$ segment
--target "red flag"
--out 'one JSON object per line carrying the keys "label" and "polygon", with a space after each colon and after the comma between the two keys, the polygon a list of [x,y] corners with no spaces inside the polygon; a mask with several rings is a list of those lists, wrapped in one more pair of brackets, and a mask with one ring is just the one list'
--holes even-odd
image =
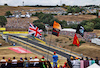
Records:
{"label": "red flag", "polygon": [[80,43],[76,34],[75,34],[73,42],[73,44],[77,45],[79,48]]}

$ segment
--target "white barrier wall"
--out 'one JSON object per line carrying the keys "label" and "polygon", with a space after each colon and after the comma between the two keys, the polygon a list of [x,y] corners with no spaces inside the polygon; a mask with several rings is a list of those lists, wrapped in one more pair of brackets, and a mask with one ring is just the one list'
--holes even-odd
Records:
{"label": "white barrier wall", "polygon": [[91,43],[95,43],[94,44],[100,45],[100,39],[96,38],[92,39],[91,38]]}

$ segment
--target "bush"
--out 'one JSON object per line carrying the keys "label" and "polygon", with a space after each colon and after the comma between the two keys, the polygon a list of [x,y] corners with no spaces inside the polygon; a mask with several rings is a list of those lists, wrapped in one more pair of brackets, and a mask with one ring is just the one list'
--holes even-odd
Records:
{"label": "bush", "polygon": [[46,35],[48,34],[44,34],[44,37],[48,36]]}
{"label": "bush", "polygon": [[32,23],[41,23],[41,21],[40,20],[36,20]]}
{"label": "bush", "polygon": [[69,40],[72,40],[70,37]]}
{"label": "bush", "polygon": [[77,28],[77,24],[71,24],[66,27],[76,29]]}
{"label": "bush", "polygon": [[69,46],[76,46],[74,44],[70,44]]}
{"label": "bush", "polygon": [[80,44],[85,43],[87,42],[81,40],[80,43]]}
{"label": "bush", "polygon": [[93,27],[86,25],[84,26],[86,27],[84,27],[87,33],[88,32],[92,32],[93,31]]}
{"label": "bush", "polygon": [[8,16],[13,14],[9,11],[8,10],[5,14],[5,16],[6,16],[10,17]]}
{"label": "bush", "polygon": [[56,38],[56,42],[59,42],[61,40],[57,39]]}
{"label": "bush", "polygon": [[65,48],[65,46],[62,47]]}
{"label": "bush", "polygon": [[32,16],[35,16],[35,14],[32,14]]}
{"label": "bush", "polygon": [[94,29],[100,29],[100,25],[99,21],[96,25],[95,23]]}

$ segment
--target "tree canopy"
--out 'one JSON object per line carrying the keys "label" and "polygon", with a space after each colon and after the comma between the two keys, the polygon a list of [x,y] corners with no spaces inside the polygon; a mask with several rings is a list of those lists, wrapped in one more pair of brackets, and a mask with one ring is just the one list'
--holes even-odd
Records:
{"label": "tree canopy", "polygon": [[34,23],[34,26],[35,24],[38,28],[44,30],[42,31],[46,31],[45,26],[41,23]]}
{"label": "tree canopy", "polygon": [[8,16],[13,14],[9,11],[8,10],[5,14],[5,16],[6,16],[10,17]]}
{"label": "tree canopy", "polygon": [[0,16],[0,23],[1,27],[5,26],[7,21],[7,20],[4,16]]}
{"label": "tree canopy", "polygon": [[58,24],[59,22],[62,27],[63,28],[67,26],[67,22],[65,20],[61,21],[57,20],[59,19],[54,18],[54,16],[50,14],[43,14],[41,11],[40,13],[36,13],[35,16],[36,16],[40,19],[38,20],[36,20],[32,23],[39,23],[50,24],[48,25],[53,26],[54,21],[58,22]]}
{"label": "tree canopy", "polygon": [[82,6],[81,8],[77,6],[71,6],[67,8],[67,12],[69,13],[73,13],[82,12],[84,10],[85,10]]}
{"label": "tree canopy", "polygon": [[83,25],[86,30],[86,31],[91,32],[89,31],[93,31],[93,29],[100,29],[100,19],[98,18],[90,20],[85,20],[80,23],[82,25]]}

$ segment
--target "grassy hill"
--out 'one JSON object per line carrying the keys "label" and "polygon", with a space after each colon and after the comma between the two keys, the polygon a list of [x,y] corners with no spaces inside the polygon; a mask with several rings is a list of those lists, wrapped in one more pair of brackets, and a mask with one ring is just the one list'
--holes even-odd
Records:
{"label": "grassy hill", "polygon": [[96,33],[97,36],[100,36],[100,30],[93,30],[93,33]]}
{"label": "grassy hill", "polygon": [[97,18],[97,16],[95,15],[77,15],[79,16],[71,15],[68,15],[64,16],[55,16],[55,18],[57,18],[59,20],[72,21],[80,21],[93,19]]}
{"label": "grassy hill", "polygon": [[0,6],[0,11],[1,9],[0,13],[0,17],[1,15],[5,15],[6,10],[7,11],[11,11],[12,12],[18,10],[18,11],[23,10],[35,9],[39,9],[44,8],[46,7],[23,7],[19,6],[21,7],[8,6]]}
{"label": "grassy hill", "polygon": [[[51,35],[47,35],[49,36],[46,36],[46,40],[48,44],[50,44],[49,40],[50,42],[50,37],[51,39],[51,45],[57,46],[71,51],[79,54],[84,54],[82,55],[92,58],[96,59],[95,58],[95,57],[99,57],[100,60],[100,54],[99,56],[100,52],[100,46],[93,44],[89,42],[86,42],[86,40],[84,44],[83,42],[80,47],[74,46],[68,46],[73,43],[73,37],[68,36],[66,35],[67,36],[63,35],[62,36],[60,35],[59,37],[52,35],[52,38],[51,37]],[[80,39],[79,39],[80,41],[82,40]]]}

